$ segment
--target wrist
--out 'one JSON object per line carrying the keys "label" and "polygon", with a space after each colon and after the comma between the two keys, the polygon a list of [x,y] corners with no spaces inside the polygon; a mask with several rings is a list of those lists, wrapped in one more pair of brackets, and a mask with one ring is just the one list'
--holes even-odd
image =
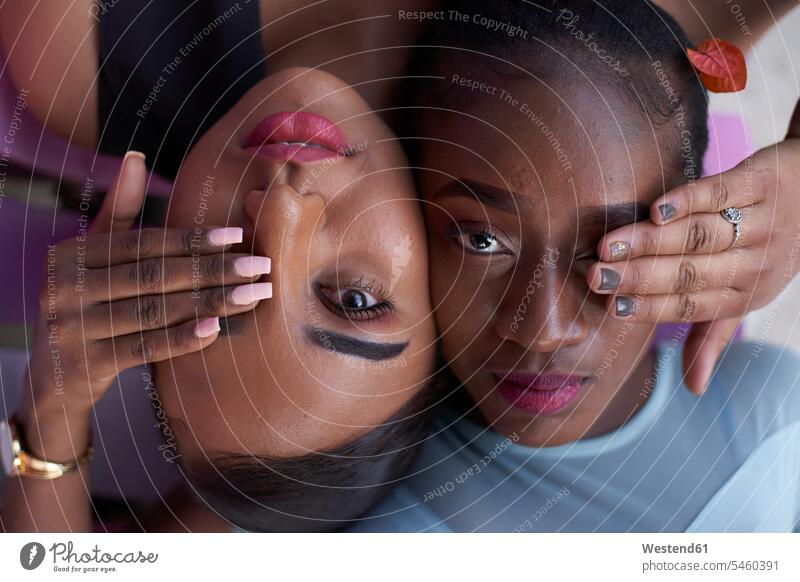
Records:
{"label": "wrist", "polygon": [[73,393],[90,393],[88,386],[85,390],[71,385],[67,390],[63,387],[59,388],[47,382],[41,373],[37,373],[29,367],[26,380],[28,390],[26,390],[20,408],[19,414],[43,417],[67,416],[76,420],[90,418],[93,403],[84,399],[75,397]]}
{"label": "wrist", "polygon": [[84,454],[91,443],[91,421],[90,410],[81,412],[61,407],[61,409],[23,406],[16,414],[20,436],[25,445],[27,452],[37,458],[53,462],[64,463],[72,461]]}

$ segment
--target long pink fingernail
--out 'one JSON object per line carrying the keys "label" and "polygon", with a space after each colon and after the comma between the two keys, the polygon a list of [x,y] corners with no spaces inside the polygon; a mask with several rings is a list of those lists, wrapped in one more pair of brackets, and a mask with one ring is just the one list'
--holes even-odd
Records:
{"label": "long pink fingernail", "polygon": [[208,240],[211,245],[216,246],[225,246],[231,244],[241,243],[243,239],[243,229],[239,227],[228,227],[226,228],[222,228],[214,229],[208,232]]}
{"label": "long pink fingernail", "polygon": [[234,269],[237,274],[243,277],[253,277],[269,273],[271,268],[271,259],[266,257],[251,256],[253,257],[242,257],[235,260],[234,265]]}
{"label": "long pink fingernail", "polygon": [[210,337],[219,332],[221,328],[220,325],[219,317],[214,317],[201,320],[196,324],[194,332],[197,337],[202,339]]}
{"label": "long pink fingernail", "polygon": [[256,301],[267,299],[272,297],[272,283],[254,283],[236,287],[230,294],[230,300],[233,305],[248,305]]}

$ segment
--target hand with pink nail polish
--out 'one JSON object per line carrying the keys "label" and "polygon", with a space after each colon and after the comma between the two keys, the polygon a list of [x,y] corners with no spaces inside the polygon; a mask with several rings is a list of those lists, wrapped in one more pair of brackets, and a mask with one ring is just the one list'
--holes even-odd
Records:
{"label": "hand with pink nail polish", "polygon": [[[144,197],[147,173],[142,155],[134,152],[126,156],[122,169],[87,236],[58,244],[48,256],[48,280],[42,295],[42,313],[29,372],[35,387],[37,414],[43,406],[59,410],[63,406],[85,416],[119,373],[134,366],[167,360],[206,348],[218,338],[221,318],[250,311],[272,294],[271,283],[259,280],[271,270],[270,258],[229,252],[232,245],[242,243],[242,227],[174,229],[130,229],[139,214]],[[53,348],[58,352],[58,374],[53,373]]]}

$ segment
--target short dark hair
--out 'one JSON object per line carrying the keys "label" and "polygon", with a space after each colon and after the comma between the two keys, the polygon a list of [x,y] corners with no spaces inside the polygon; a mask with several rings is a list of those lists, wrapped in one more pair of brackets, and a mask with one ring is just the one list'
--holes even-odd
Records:
{"label": "short dark hair", "polygon": [[354,522],[382,499],[389,489],[405,476],[419,449],[425,442],[431,419],[445,381],[435,378],[383,424],[337,449],[290,458],[274,458],[243,455],[222,456],[214,459],[183,461],[181,467],[199,499],[235,526],[246,531],[271,532],[312,532],[338,530]]}
{"label": "short dark hair", "polygon": [[[707,119],[707,95],[685,52],[689,42],[685,32],[669,14],[648,0],[538,0],[534,3],[524,0],[457,0],[449,3],[448,9],[459,13],[461,17],[437,21],[428,30],[418,50],[412,55],[411,74],[423,80],[415,81],[414,103],[417,108],[449,106],[456,109],[466,106],[475,93],[456,90],[451,83],[429,80],[447,71],[487,69],[507,79],[525,78],[527,73],[543,76],[561,76],[572,65],[593,80],[628,97],[656,129],[667,128],[670,150],[676,153],[669,169],[682,173],[687,181],[702,175],[702,159],[708,142]],[[410,126],[425,122],[425,115],[415,109]],[[589,48],[590,43],[603,49],[604,60]]]}

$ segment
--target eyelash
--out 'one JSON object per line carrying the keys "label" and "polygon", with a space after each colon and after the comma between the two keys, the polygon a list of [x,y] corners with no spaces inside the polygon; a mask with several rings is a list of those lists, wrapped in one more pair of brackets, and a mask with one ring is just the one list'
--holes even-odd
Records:
{"label": "eyelash", "polygon": [[[375,279],[366,282],[363,275],[350,281],[343,287],[331,287],[323,285],[318,286],[318,295],[328,309],[337,315],[352,321],[376,321],[396,312],[396,308],[391,295],[384,288],[382,284],[377,283]],[[361,309],[351,309],[343,307],[340,303],[328,297],[326,291],[332,291],[338,293],[355,289],[376,296],[378,302],[374,305]]]}
{"label": "eyelash", "polygon": [[[451,222],[447,227],[445,235],[466,252],[471,254],[480,256],[505,255],[513,255],[513,253],[491,230],[486,228],[484,224],[478,224],[474,226],[470,223],[459,223]],[[465,236],[471,236],[478,235],[493,238],[499,245],[505,249],[497,252],[487,252],[483,253],[472,250],[463,244],[460,239]],[[588,262],[593,263],[601,261],[595,248],[588,246],[575,252],[575,261],[579,263]]]}

